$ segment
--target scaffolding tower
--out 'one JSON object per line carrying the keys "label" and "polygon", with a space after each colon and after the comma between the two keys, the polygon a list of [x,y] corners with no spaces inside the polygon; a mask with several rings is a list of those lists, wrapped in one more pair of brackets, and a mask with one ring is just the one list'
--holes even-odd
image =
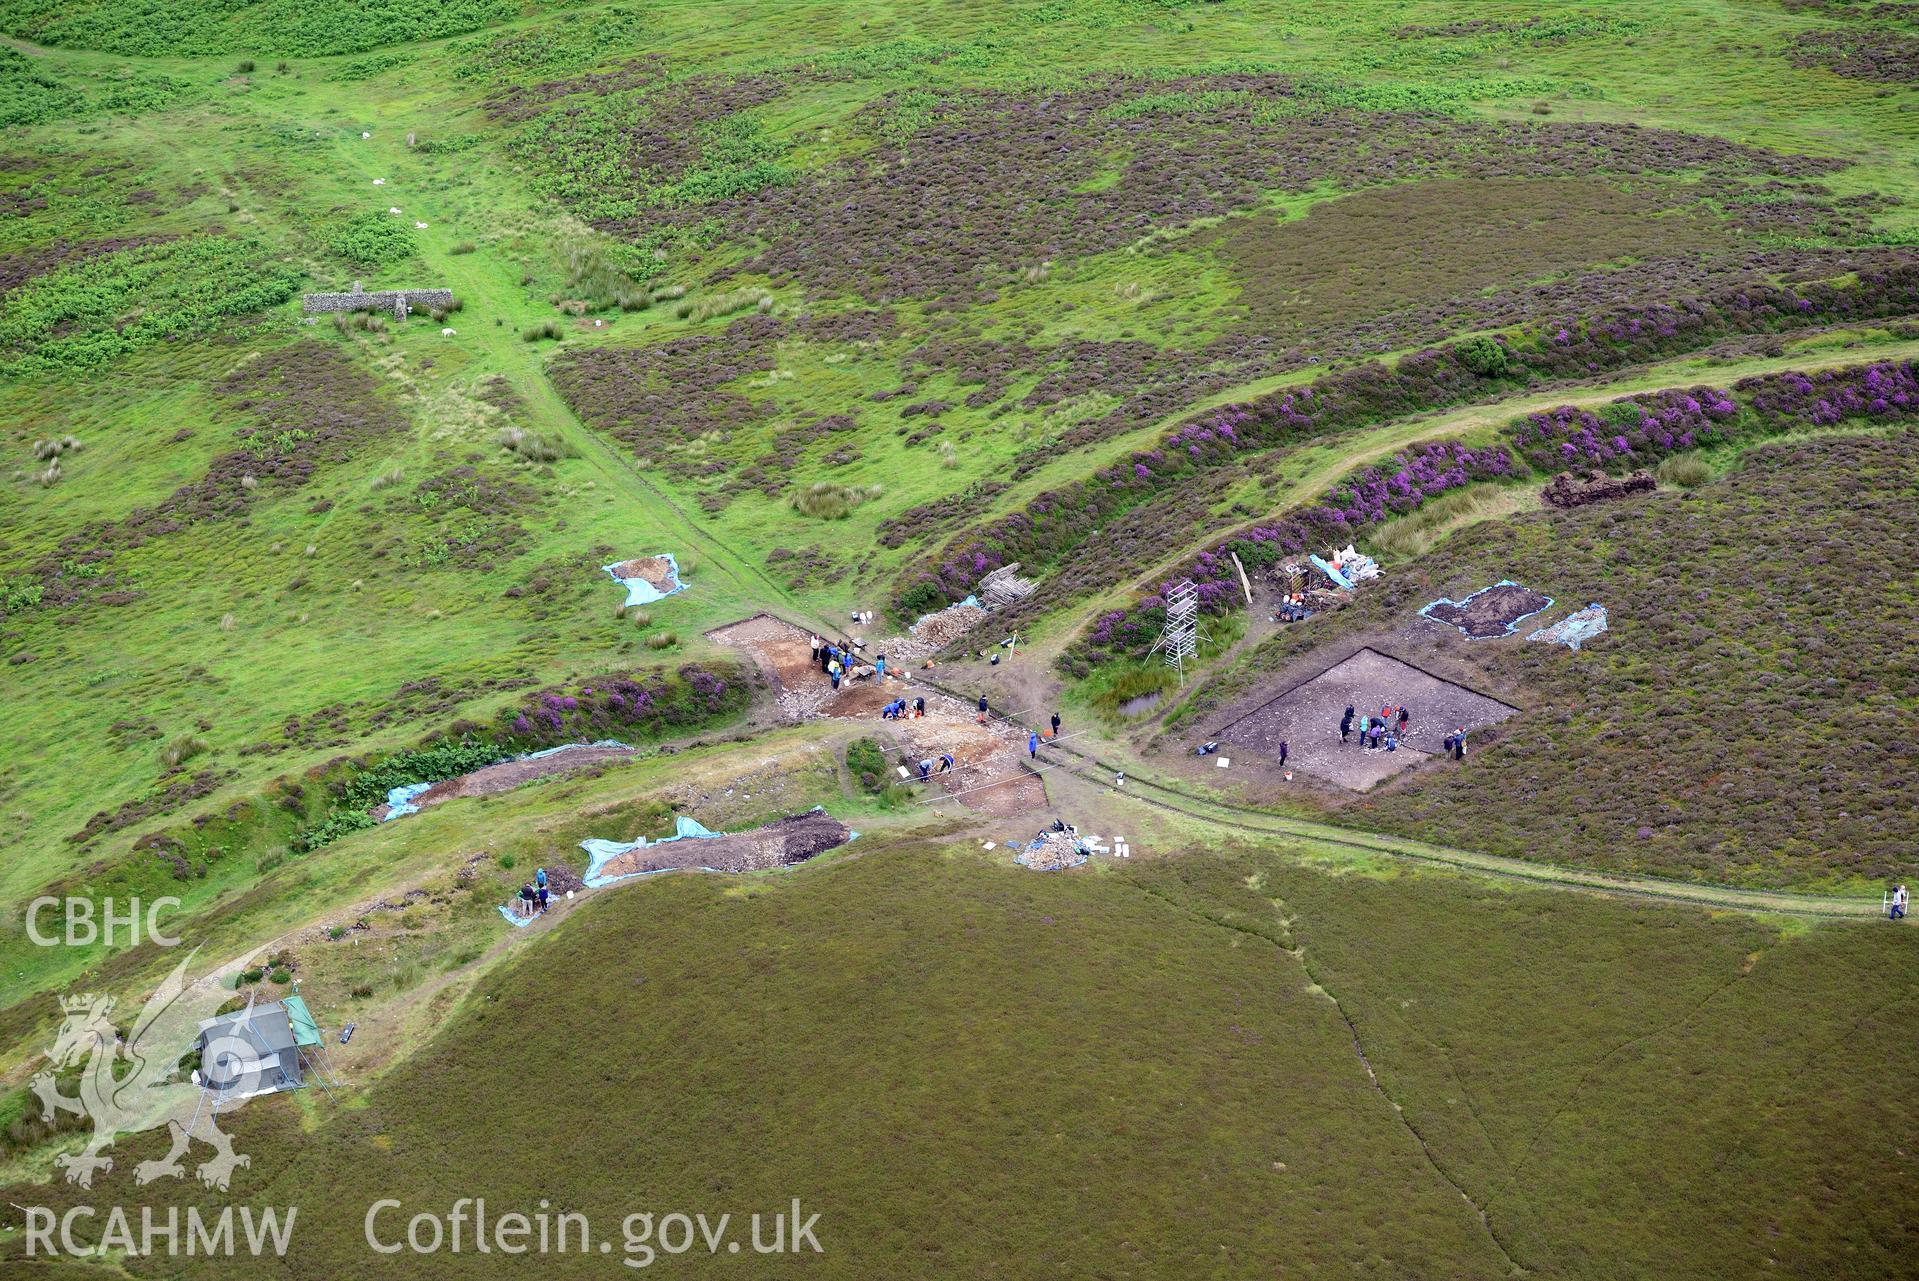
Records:
{"label": "scaffolding tower", "polygon": [[1160,653],[1165,663],[1175,668],[1183,686],[1185,661],[1196,657],[1199,634],[1197,625],[1198,607],[1197,589],[1190,578],[1179,582],[1165,593],[1166,619],[1160,636],[1150,651]]}

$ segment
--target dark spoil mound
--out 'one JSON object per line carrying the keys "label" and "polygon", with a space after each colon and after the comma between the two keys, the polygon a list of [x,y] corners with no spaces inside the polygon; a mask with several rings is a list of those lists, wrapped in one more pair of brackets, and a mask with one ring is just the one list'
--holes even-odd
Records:
{"label": "dark spoil mound", "polygon": [[1474,593],[1463,601],[1441,600],[1421,611],[1426,617],[1454,626],[1467,636],[1476,639],[1508,635],[1518,621],[1547,607],[1552,602],[1549,597],[1516,584],[1504,583]]}

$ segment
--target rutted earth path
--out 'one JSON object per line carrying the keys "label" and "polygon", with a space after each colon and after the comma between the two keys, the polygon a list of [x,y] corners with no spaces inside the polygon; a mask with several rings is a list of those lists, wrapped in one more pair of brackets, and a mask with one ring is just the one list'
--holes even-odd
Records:
{"label": "rutted earth path", "polygon": [[[1710,883],[1683,882],[1642,875],[1600,872],[1465,850],[1282,816],[1252,807],[1200,795],[1128,772],[1124,789],[1132,799],[1156,808],[1234,830],[1280,836],[1478,874],[1520,880],[1542,885],[1628,897],[1656,899],[1759,914],[1785,914],[1837,919],[1878,918],[1881,906],[1868,898],[1740,888]],[[1077,758],[1072,772],[1083,778],[1111,777],[1115,768],[1074,746],[1056,748]]]}

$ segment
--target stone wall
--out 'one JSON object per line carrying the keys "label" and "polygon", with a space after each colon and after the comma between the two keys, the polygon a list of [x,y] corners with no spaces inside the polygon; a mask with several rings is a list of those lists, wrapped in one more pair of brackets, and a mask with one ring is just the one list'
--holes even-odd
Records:
{"label": "stone wall", "polygon": [[317,313],[380,311],[401,314],[402,303],[408,312],[449,308],[453,301],[452,291],[447,289],[432,289],[366,292],[356,289],[350,292],[332,293],[311,293],[303,296],[303,311],[310,314]]}

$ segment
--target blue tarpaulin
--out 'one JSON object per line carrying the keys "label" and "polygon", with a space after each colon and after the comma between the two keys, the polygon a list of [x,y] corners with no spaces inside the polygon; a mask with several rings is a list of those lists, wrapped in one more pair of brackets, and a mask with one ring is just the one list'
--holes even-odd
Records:
{"label": "blue tarpaulin", "polygon": [[1310,562],[1321,571],[1338,587],[1349,590],[1355,590],[1355,584],[1330,563],[1315,555],[1309,555]]}
{"label": "blue tarpaulin", "polygon": [[401,786],[390,789],[387,795],[387,813],[380,821],[385,822],[409,814],[418,812],[418,807],[412,803],[417,797],[436,784],[432,782],[420,782]]}
{"label": "blue tarpaulin", "polygon": [[[595,838],[582,841],[579,846],[589,855],[589,866],[582,880],[587,889],[596,889],[638,877],[650,876],[669,871],[696,871],[719,872],[723,870],[709,867],[668,868],[617,875],[606,875],[603,870],[613,859],[632,851],[689,839],[706,839],[727,835],[709,830],[691,817],[676,816],[674,835],[650,842],[643,838],[628,842],[618,842]],[[498,908],[504,919],[517,928],[524,928],[532,918],[522,918],[507,905]],[[848,829],[846,844],[858,839],[860,832]],[[816,812],[824,812],[824,808],[815,806]]]}
{"label": "blue tarpaulin", "polygon": [[[583,841],[579,845],[589,854],[589,867],[582,881],[590,888],[596,888],[636,876],[651,875],[647,872],[630,873],[625,876],[604,876],[601,870],[616,857],[636,850],[686,839],[705,839],[724,835],[709,830],[697,821],[685,816],[677,816],[675,822],[675,835],[650,843],[643,837],[630,842],[615,842],[594,838]],[[703,868],[698,870],[712,871],[717,869]]]}
{"label": "blue tarpaulin", "polygon": [[646,557],[631,557],[602,566],[603,570],[628,589],[625,607],[648,604],[685,590],[687,585],[683,580],[676,560],[671,553],[657,553],[658,557],[667,561],[672,568],[672,588],[662,591],[642,577],[622,578],[616,571],[619,567],[637,559],[646,559]]}
{"label": "blue tarpaulin", "polygon": [[1564,644],[1578,651],[1583,643],[1608,630],[1609,623],[1607,609],[1599,603],[1592,603],[1548,627],[1535,630],[1525,638],[1530,641]]}
{"label": "blue tarpaulin", "polygon": [[[387,795],[388,812],[379,821],[384,822],[417,812],[420,808],[412,802],[436,784],[437,780],[404,785],[390,789]],[[535,760],[584,747],[605,748],[629,748],[622,741],[609,739],[583,744],[567,744],[511,758],[509,760]]]}

